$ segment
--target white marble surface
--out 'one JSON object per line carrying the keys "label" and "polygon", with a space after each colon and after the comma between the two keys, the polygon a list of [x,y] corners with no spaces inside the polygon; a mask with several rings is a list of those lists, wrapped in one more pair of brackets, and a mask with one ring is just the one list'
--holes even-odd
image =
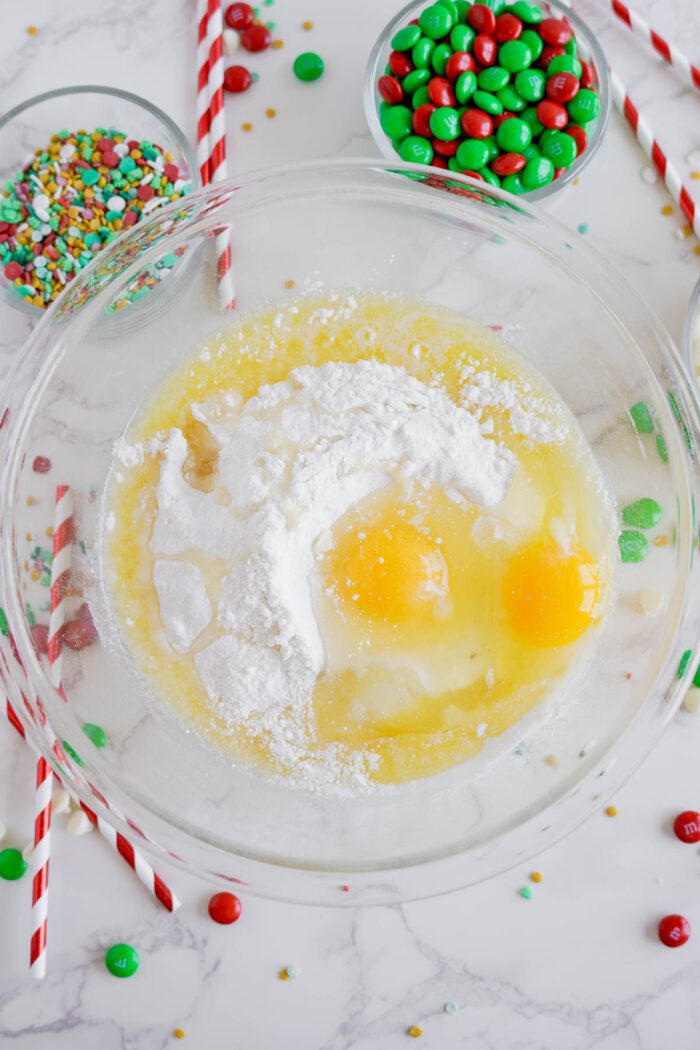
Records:
{"label": "white marble surface", "polygon": [[[680,845],[668,830],[679,809],[700,806],[697,770],[700,717],[682,711],[653,754],[618,797],[619,817],[600,815],[526,868],[452,896],[393,909],[338,911],[303,908],[245,898],[243,917],[233,928],[216,927],[206,916],[207,886],[172,875],[185,904],[173,918],[160,911],[96,835],[71,840],[58,817],[53,838],[49,976],[39,985],[28,976],[29,882],[0,883],[0,1046],[34,1050],[144,1050],[175,1045],[172,1029],[181,1025],[191,1050],[396,1050],[407,1043],[406,1026],[421,1024],[427,1050],[696,1050],[700,1043],[700,862],[697,847]],[[227,99],[231,172],[315,156],[374,154],[361,109],[363,64],[375,34],[397,7],[393,0],[277,0],[267,10],[286,46],[250,60],[261,81],[247,96]],[[5,109],[34,93],[78,81],[126,87],[160,104],[191,133],[194,125],[194,0],[35,0],[30,4],[4,0],[0,44],[0,107]],[[600,153],[582,179],[553,209],[572,228],[587,223],[589,240],[621,268],[679,340],[685,307],[700,266],[694,238],[677,239],[681,216],[660,214],[668,199],[661,187],[641,180],[645,159],[617,116]],[[600,31],[604,48],[685,170],[688,150],[700,147],[700,105],[596,0],[578,0],[576,7]],[[30,836],[33,763],[5,725],[0,725],[0,819],[9,826],[7,843],[23,846]],[[700,61],[700,8],[696,0],[636,0],[634,6]],[[111,979],[100,962],[105,946],[123,940],[138,946],[143,961],[138,975],[128,982]],[[698,930],[687,946],[671,952],[658,944],[653,931],[660,914],[685,913]],[[28,331],[26,320],[0,307],[0,363],[6,371]],[[298,85],[289,74],[293,55],[310,47],[325,56],[328,73],[315,85]],[[516,894],[534,866],[545,875],[529,903]],[[276,971],[291,962],[302,969],[297,980],[280,982]],[[448,999],[459,1007],[451,1016],[441,1010]],[[31,21],[41,32],[33,38],[24,31]],[[306,18],[315,22],[313,33],[300,30]],[[249,135],[239,131],[244,120],[255,123]],[[274,121],[264,117],[268,105],[279,111]]]}

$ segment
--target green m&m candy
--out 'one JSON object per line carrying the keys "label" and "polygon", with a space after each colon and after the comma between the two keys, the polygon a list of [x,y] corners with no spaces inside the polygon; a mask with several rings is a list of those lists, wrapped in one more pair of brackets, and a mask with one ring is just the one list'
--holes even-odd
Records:
{"label": "green m&m candy", "polygon": [[532,24],[536,24],[542,21],[543,17],[542,10],[536,5],[525,0],[516,0],[510,9],[514,15],[524,22]]}
{"label": "green m&m candy", "polygon": [[572,34],[569,40],[564,46],[564,49],[567,54],[571,56],[576,56],[578,48],[576,40]]}
{"label": "green m&m candy", "polygon": [[575,97],[568,103],[567,108],[571,120],[580,123],[586,123],[595,119],[599,116],[601,107],[598,95],[590,89],[583,88],[579,90]]}
{"label": "green m&m candy", "polygon": [[461,104],[465,104],[472,96],[477,89],[477,78],[475,73],[471,71],[466,71],[460,75],[455,84],[455,93],[457,101]]}
{"label": "green m&m candy", "polygon": [[448,44],[443,43],[437,46],[433,52],[431,61],[434,70],[438,76],[444,76],[448,61],[452,54],[452,50]]}
{"label": "green m&m candy", "polygon": [[658,524],[662,516],[662,508],[655,499],[648,497],[644,497],[624,507],[622,511],[622,520],[625,525],[641,529],[651,529]]}
{"label": "green m&m candy", "polygon": [[467,13],[471,5],[471,0],[454,0],[454,3],[457,10],[459,20],[464,21],[466,18]]}
{"label": "green m&m candy", "polygon": [[426,68],[419,68],[412,71],[405,77],[402,83],[403,90],[406,95],[411,95],[420,87],[427,86],[431,78],[431,71]]}
{"label": "green m&m candy", "polygon": [[504,177],[501,184],[503,189],[512,194],[516,195],[520,195],[526,192],[519,174],[517,172]]}
{"label": "green m&m candy", "polygon": [[451,141],[458,138],[461,133],[460,117],[458,111],[451,107],[438,107],[431,115],[429,121],[430,129],[435,138],[444,141]]}
{"label": "green m&m candy", "polygon": [[21,878],[27,870],[27,863],[24,859],[21,852],[16,849],[9,848],[0,851],[0,878],[10,881],[15,881]]}
{"label": "green m&m candy", "polygon": [[402,140],[399,150],[399,154],[402,160],[418,164],[430,165],[434,154],[431,143],[425,138],[421,136],[410,135]]}
{"label": "green m&m candy", "polygon": [[489,148],[482,140],[476,139],[468,139],[460,144],[456,154],[456,158],[459,165],[460,170],[476,171],[487,164],[489,157]]}
{"label": "green m&m candy", "polygon": [[446,8],[452,15],[455,22],[459,19],[460,15],[458,6],[455,2],[455,0],[436,0],[437,4]]}
{"label": "green m&m candy", "polygon": [[536,144],[532,143],[521,151],[523,156],[528,160],[534,158],[541,156],[542,152]]}
{"label": "green m&m candy", "polygon": [[507,41],[498,48],[498,63],[511,73],[515,73],[525,70],[531,65],[532,59],[532,53],[527,45],[521,39]]}
{"label": "green m&m candy", "polygon": [[506,0],[480,0],[484,5],[492,10],[496,16],[503,12],[506,5]]}
{"label": "green m&m candy", "polygon": [[391,39],[391,49],[398,51],[409,51],[417,42],[421,36],[421,29],[419,25],[407,25],[398,31]]}
{"label": "green m&m candy", "polygon": [[533,139],[542,133],[544,126],[540,121],[537,112],[536,107],[528,107],[519,114],[519,118],[527,123],[531,131]]}
{"label": "green m&m candy", "polygon": [[437,3],[424,9],[419,17],[419,26],[425,36],[435,40],[440,39],[448,34],[455,23],[455,18],[452,12],[446,7]]}
{"label": "green m&m candy", "polygon": [[138,952],[131,945],[125,944],[116,944],[109,948],[105,956],[105,964],[110,973],[115,976],[121,978],[129,977],[136,973],[140,963]]}
{"label": "green m&m candy", "polygon": [[485,167],[477,171],[487,183],[495,186],[500,187],[501,183],[500,177],[488,167]]}
{"label": "green m&m candy", "polygon": [[507,119],[501,123],[496,132],[496,141],[500,148],[505,152],[519,153],[530,144],[532,136],[528,124],[518,118],[513,117]]}
{"label": "green m&m candy", "polygon": [[550,183],[554,176],[554,166],[548,158],[541,156],[541,157],[530,159],[519,174],[524,188],[528,191],[532,191],[540,188]]}
{"label": "green m&m candy", "polygon": [[557,130],[553,130],[553,134],[544,141],[542,145],[542,151],[545,157],[547,157],[554,163],[555,167],[569,168],[576,158],[577,154],[577,148],[575,140],[569,135]]}
{"label": "green m&m candy", "polygon": [[527,102],[538,102],[544,97],[546,84],[546,77],[543,71],[533,68],[529,68],[518,73],[515,78],[514,86],[520,97]]}
{"label": "green m&m candy", "polygon": [[519,37],[520,41],[526,44],[531,51],[533,64],[539,59],[544,47],[544,43],[541,37],[535,30],[529,29],[524,29]]}
{"label": "green m&m candy", "polygon": [[497,116],[503,112],[503,105],[496,96],[491,93],[481,90],[477,90],[473,96],[473,102],[475,106],[490,115]]}
{"label": "green m&m candy", "polygon": [[412,127],[412,111],[405,106],[392,106],[382,112],[380,116],[380,122],[383,130],[387,136],[393,140],[401,140],[411,133]]}
{"label": "green m&m candy", "polygon": [[416,90],[412,95],[411,101],[415,111],[419,106],[430,102],[430,98],[427,86],[423,85]]}
{"label": "green m&m candy", "polygon": [[421,36],[412,49],[411,56],[414,66],[418,69],[426,69],[429,67],[433,53],[435,49],[435,42],[427,37]]}
{"label": "green m&m candy", "polygon": [[85,722],[82,727],[84,732],[96,748],[101,749],[105,747],[107,742],[107,736],[104,729],[97,724]]}
{"label": "green m&m candy", "polygon": [[472,45],[475,38],[475,33],[469,26],[458,24],[452,30],[450,36],[450,45],[454,51],[462,51],[471,52]]}
{"label": "green m&m candy", "polygon": [[525,100],[521,97],[515,89],[512,84],[509,84],[497,92],[497,97],[505,111],[519,112],[525,109],[527,104]]}
{"label": "green m&m candy", "polygon": [[623,563],[638,563],[644,560],[648,550],[648,538],[642,533],[635,530],[624,530],[620,532],[618,539],[621,559]]}
{"label": "green m&m candy", "polygon": [[505,87],[510,82],[510,75],[508,71],[500,66],[492,66],[484,69],[478,74],[478,84],[479,88],[486,91],[495,93]]}
{"label": "green m&m candy", "polygon": [[580,79],[582,75],[582,67],[580,61],[574,56],[566,54],[557,56],[550,61],[547,66],[547,77],[548,77],[560,72],[568,72]]}
{"label": "green m&m candy", "polygon": [[500,154],[500,150],[497,144],[495,136],[492,135],[482,140],[481,140],[488,150],[488,157],[487,164],[489,164]]}
{"label": "green m&m candy", "polygon": [[321,56],[313,52],[306,52],[297,56],[293,64],[293,71],[295,76],[302,82],[312,82],[320,78],[324,71],[325,66]]}

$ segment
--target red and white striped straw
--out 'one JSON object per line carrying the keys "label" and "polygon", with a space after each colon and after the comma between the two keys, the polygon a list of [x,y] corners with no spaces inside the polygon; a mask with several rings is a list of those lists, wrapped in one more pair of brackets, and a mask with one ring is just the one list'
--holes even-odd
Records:
{"label": "red and white striped straw", "polygon": [[170,913],[180,908],[181,902],[158,874],[154,870],[139,851],[122,834],[85,804],[81,800],[80,805],[82,810],[115,852],[119,854],[132,869],[142,883],[148,890]]}
{"label": "red and white striped straw", "polygon": [[35,977],[44,978],[46,971],[47,927],[48,905],[51,805],[53,778],[52,770],[45,758],[39,757],[37,762],[35,808],[32,894],[32,931],[30,945],[30,970]]}
{"label": "red and white striped straw", "polygon": [[677,47],[666,40],[659,34],[638,14],[629,8],[619,0],[610,0],[610,5],[615,15],[634,32],[640,34],[668,64],[674,67],[682,78],[691,85],[700,91],[700,68],[692,63]]}
{"label": "red and white striped straw", "polygon": [[661,175],[673,199],[677,203],[696,235],[700,238],[700,211],[676,169],[657,141],[649,124],[641,115],[629,96],[621,80],[611,68],[610,75],[614,103],[633,129],[640,144]]}
{"label": "red and white striped straw", "polygon": [[[204,186],[227,178],[226,160],[226,133],[223,82],[224,78],[223,45],[223,19],[220,0],[199,0],[198,7],[197,88],[197,157]],[[223,227],[216,237],[217,272],[219,300],[223,309],[234,309],[236,304],[231,260],[230,227]]]}
{"label": "red and white striped straw", "polygon": [[73,498],[70,488],[65,485],[58,485],[56,493],[56,501],[54,519],[53,556],[51,575],[50,606],[50,618],[47,645],[51,679],[65,701],[66,697],[63,688],[63,631],[66,619],[67,600],[71,579],[71,546],[73,539],[74,524],[73,519]]}

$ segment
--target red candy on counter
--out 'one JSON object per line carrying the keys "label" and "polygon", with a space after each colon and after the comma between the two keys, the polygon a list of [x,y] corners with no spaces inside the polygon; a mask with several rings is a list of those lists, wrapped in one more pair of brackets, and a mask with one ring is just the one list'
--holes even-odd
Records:
{"label": "red candy on counter", "polygon": [[242,909],[241,902],[237,896],[228,892],[221,892],[212,896],[208,905],[208,913],[212,920],[219,924],[226,925],[234,923],[239,919]]}
{"label": "red candy on counter", "polygon": [[682,811],[676,818],[673,826],[676,837],[684,843],[692,844],[700,842],[700,812],[694,811]]}
{"label": "red candy on counter", "polygon": [[231,93],[240,93],[249,89],[253,82],[251,73],[243,66],[235,65],[227,68],[224,74],[224,88]]}
{"label": "red candy on counter", "polygon": [[661,919],[658,926],[658,934],[659,938],[664,945],[671,948],[681,946],[687,942],[691,933],[691,928],[687,919],[681,915],[675,914],[671,914]]}
{"label": "red candy on counter", "polygon": [[252,6],[243,2],[235,2],[228,6],[225,12],[225,21],[230,28],[240,31],[245,29],[252,25],[254,20],[254,12]]}
{"label": "red candy on counter", "polygon": [[243,48],[251,52],[259,52],[268,48],[272,41],[271,33],[266,26],[259,24],[254,24],[244,30],[241,35],[241,44]]}

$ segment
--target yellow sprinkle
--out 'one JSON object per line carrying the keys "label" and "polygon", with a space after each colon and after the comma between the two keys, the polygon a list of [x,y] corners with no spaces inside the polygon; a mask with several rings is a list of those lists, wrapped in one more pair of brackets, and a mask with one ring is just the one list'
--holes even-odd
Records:
{"label": "yellow sprinkle", "polygon": [[530,874],[530,878],[532,882],[537,883],[542,882],[543,877],[540,871],[535,871]]}
{"label": "yellow sprinkle", "polygon": [[694,250],[694,254],[700,256],[700,244],[699,244],[695,246]]}
{"label": "yellow sprinkle", "polygon": [[309,31],[313,29],[314,25],[313,21],[308,20],[302,23],[302,29],[306,31]]}
{"label": "yellow sprinkle", "polygon": [[268,118],[272,119],[276,117],[277,113],[276,109],[275,109],[271,107],[267,109],[266,109],[265,113]]}
{"label": "yellow sprinkle", "polygon": [[653,541],[655,546],[660,547],[666,547],[669,543],[669,537],[662,535],[655,537]]}
{"label": "yellow sprinkle", "polygon": [[31,542],[32,540],[32,534],[29,532],[28,531],[25,535],[25,539],[27,542]]}
{"label": "yellow sprinkle", "polygon": [[35,501],[34,497],[30,496],[26,497],[26,502],[27,506],[31,506],[34,505]]}
{"label": "yellow sprinkle", "polygon": [[46,536],[50,538],[54,537],[54,528],[50,525],[46,530]]}
{"label": "yellow sprinkle", "polygon": [[690,174],[690,178],[695,181],[700,181],[700,171],[693,170]]}
{"label": "yellow sprinkle", "polygon": [[185,1038],[186,1033],[184,1029],[178,1027],[174,1029],[172,1034],[175,1039],[181,1039]]}
{"label": "yellow sprinkle", "polygon": [[285,981],[289,979],[289,976],[286,970],[286,968],[284,968],[279,971],[278,975],[279,979]]}
{"label": "yellow sprinkle", "polygon": [[40,572],[37,570],[33,570],[31,573],[31,578],[33,581],[37,581],[40,577]]}
{"label": "yellow sprinkle", "polygon": [[673,214],[674,210],[672,205],[664,205],[661,209],[661,214],[666,215],[664,216],[669,216]]}
{"label": "yellow sprinkle", "polygon": [[410,1037],[415,1038],[419,1038],[423,1033],[422,1028],[416,1025],[414,1025],[408,1028],[407,1033]]}
{"label": "yellow sprinkle", "polygon": [[577,177],[573,180],[573,185],[577,185],[580,183],[580,179],[581,178]]}
{"label": "yellow sprinkle", "polygon": [[249,122],[246,122],[241,125],[241,130],[245,132],[250,132],[253,128],[253,124]]}
{"label": "yellow sprinkle", "polygon": [[693,231],[692,226],[686,223],[681,229],[685,238],[691,235]]}
{"label": "yellow sprinkle", "polygon": [[605,808],[605,814],[609,817],[614,817],[618,815],[618,809],[613,804]]}
{"label": "yellow sprinkle", "polygon": [[284,41],[280,39],[277,39],[272,42],[271,47],[274,49],[279,49],[283,47],[284,45]]}
{"label": "yellow sprinkle", "polygon": [[284,283],[284,287],[287,289],[291,289],[295,287],[297,282],[293,279],[287,279]]}
{"label": "yellow sprinkle", "polygon": [[545,763],[552,767],[557,767],[559,764],[559,760],[555,755],[551,754],[545,757]]}
{"label": "yellow sprinkle", "polygon": [[38,27],[34,26],[35,25],[31,25],[27,27],[26,31],[28,35],[33,36],[38,35],[39,31]]}

